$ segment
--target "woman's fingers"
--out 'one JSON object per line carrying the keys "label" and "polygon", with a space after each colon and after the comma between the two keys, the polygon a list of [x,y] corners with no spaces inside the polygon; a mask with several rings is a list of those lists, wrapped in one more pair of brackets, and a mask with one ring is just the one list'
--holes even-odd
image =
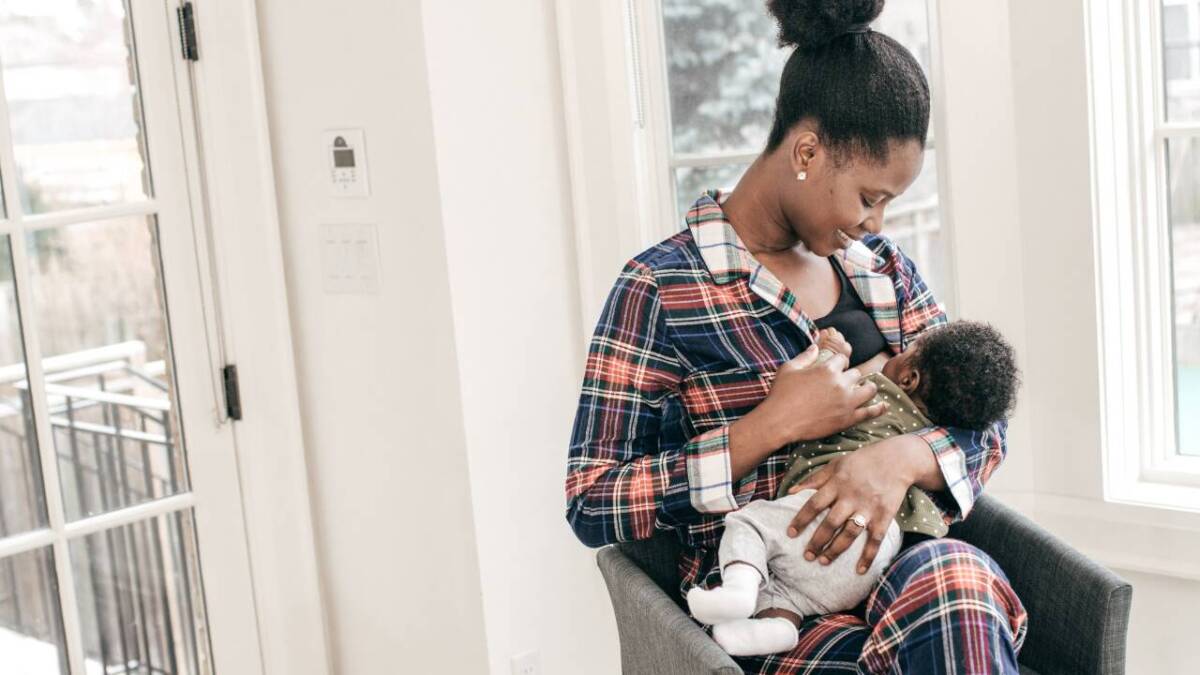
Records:
{"label": "woman's fingers", "polygon": [[787,531],[788,537],[795,538],[804,530],[811,521],[835,500],[834,493],[828,489],[821,489],[811,496],[805,504],[799,510],[790,523]]}
{"label": "woman's fingers", "polygon": [[792,487],[786,492],[790,495],[806,489],[813,489],[818,490],[825,485],[829,478],[830,472],[826,471],[826,467],[821,467]]}
{"label": "woman's fingers", "polygon": [[860,558],[857,569],[857,574],[865,574],[872,564],[885,537],[887,530],[891,522],[891,518],[884,521],[875,520],[868,524],[868,538]]}
{"label": "woman's fingers", "polygon": [[[852,507],[848,506],[844,500],[839,500],[828,513],[824,519],[814,532],[804,554],[805,559],[810,561],[815,559],[819,555],[823,555],[823,551],[852,512]],[[825,560],[824,565],[829,561]]]}
{"label": "woman's fingers", "polygon": [[828,564],[837,559],[865,530],[848,518],[826,548],[820,553],[819,562],[823,564]]}
{"label": "woman's fingers", "polygon": [[856,407],[861,406],[875,397],[878,392],[878,387],[874,382],[868,381],[853,388],[851,396],[851,403]]}
{"label": "woman's fingers", "polygon": [[806,350],[802,352],[785,364],[795,369],[800,370],[807,368],[816,362],[819,355],[819,351],[816,344],[811,344]]}
{"label": "woman's fingers", "polygon": [[875,418],[883,414],[887,411],[887,405],[884,401],[873,405],[858,408],[853,411],[850,416],[850,421],[848,426],[853,426],[865,421]]}
{"label": "woman's fingers", "polygon": [[824,362],[825,367],[838,374],[843,373],[849,365],[849,359],[843,353],[837,353]]}

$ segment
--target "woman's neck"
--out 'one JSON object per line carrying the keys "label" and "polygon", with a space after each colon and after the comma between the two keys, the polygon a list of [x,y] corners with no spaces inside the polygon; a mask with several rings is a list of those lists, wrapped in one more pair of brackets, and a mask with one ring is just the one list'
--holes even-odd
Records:
{"label": "woman's neck", "polygon": [[725,216],[751,254],[767,254],[783,252],[794,248],[801,243],[789,225],[777,199],[772,198],[772,173],[769,169],[772,157],[760,156],[749,168],[722,205]]}

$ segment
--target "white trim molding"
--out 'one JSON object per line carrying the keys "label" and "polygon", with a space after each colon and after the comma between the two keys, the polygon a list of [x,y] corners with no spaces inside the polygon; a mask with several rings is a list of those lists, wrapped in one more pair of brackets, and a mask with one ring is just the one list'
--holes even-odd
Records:
{"label": "white trim molding", "polygon": [[[241,664],[236,672],[272,675],[326,675],[333,672],[319,579],[286,290],[255,1],[209,2],[194,2],[200,58],[191,68],[196,123],[201,139],[201,157],[221,332],[218,338],[226,359],[238,365],[244,419],[233,423],[253,580],[262,664]],[[209,592],[220,593],[220,579],[211,579]]]}

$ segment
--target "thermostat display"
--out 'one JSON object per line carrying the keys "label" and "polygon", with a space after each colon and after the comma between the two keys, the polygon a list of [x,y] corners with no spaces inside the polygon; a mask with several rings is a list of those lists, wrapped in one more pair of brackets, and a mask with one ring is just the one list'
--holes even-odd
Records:
{"label": "thermostat display", "polygon": [[354,168],[355,164],[354,151],[350,149],[340,149],[335,147],[333,151],[335,168]]}
{"label": "thermostat display", "polygon": [[328,166],[332,195],[340,197],[364,197],[369,195],[364,136],[361,129],[328,130],[323,136],[324,149],[328,159]]}

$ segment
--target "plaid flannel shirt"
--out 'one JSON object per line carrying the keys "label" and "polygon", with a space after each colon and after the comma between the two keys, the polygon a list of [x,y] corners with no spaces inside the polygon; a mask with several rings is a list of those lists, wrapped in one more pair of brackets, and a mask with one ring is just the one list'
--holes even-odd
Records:
{"label": "plaid flannel shirt", "polygon": [[[652,537],[656,530],[676,530],[686,547],[680,569],[683,588],[703,581],[713,570],[725,514],[754,499],[773,499],[788,460],[788,447],[781,448],[739,481],[731,477],[728,426],[766,398],[777,368],[816,340],[817,328],[784,285],[750,255],[721,210],[722,195],[714,190],[699,198],[686,217],[687,228],[630,260],[621,272],[605,304],[590,345],[569,454],[566,482],[567,518],[579,539],[590,546]],[[948,321],[909,259],[885,236],[867,236],[836,256],[895,355],[924,330]],[[945,478],[946,491],[932,495],[950,523],[966,515],[1005,453],[1005,422],[983,432],[933,426],[913,432],[928,443]]]}

